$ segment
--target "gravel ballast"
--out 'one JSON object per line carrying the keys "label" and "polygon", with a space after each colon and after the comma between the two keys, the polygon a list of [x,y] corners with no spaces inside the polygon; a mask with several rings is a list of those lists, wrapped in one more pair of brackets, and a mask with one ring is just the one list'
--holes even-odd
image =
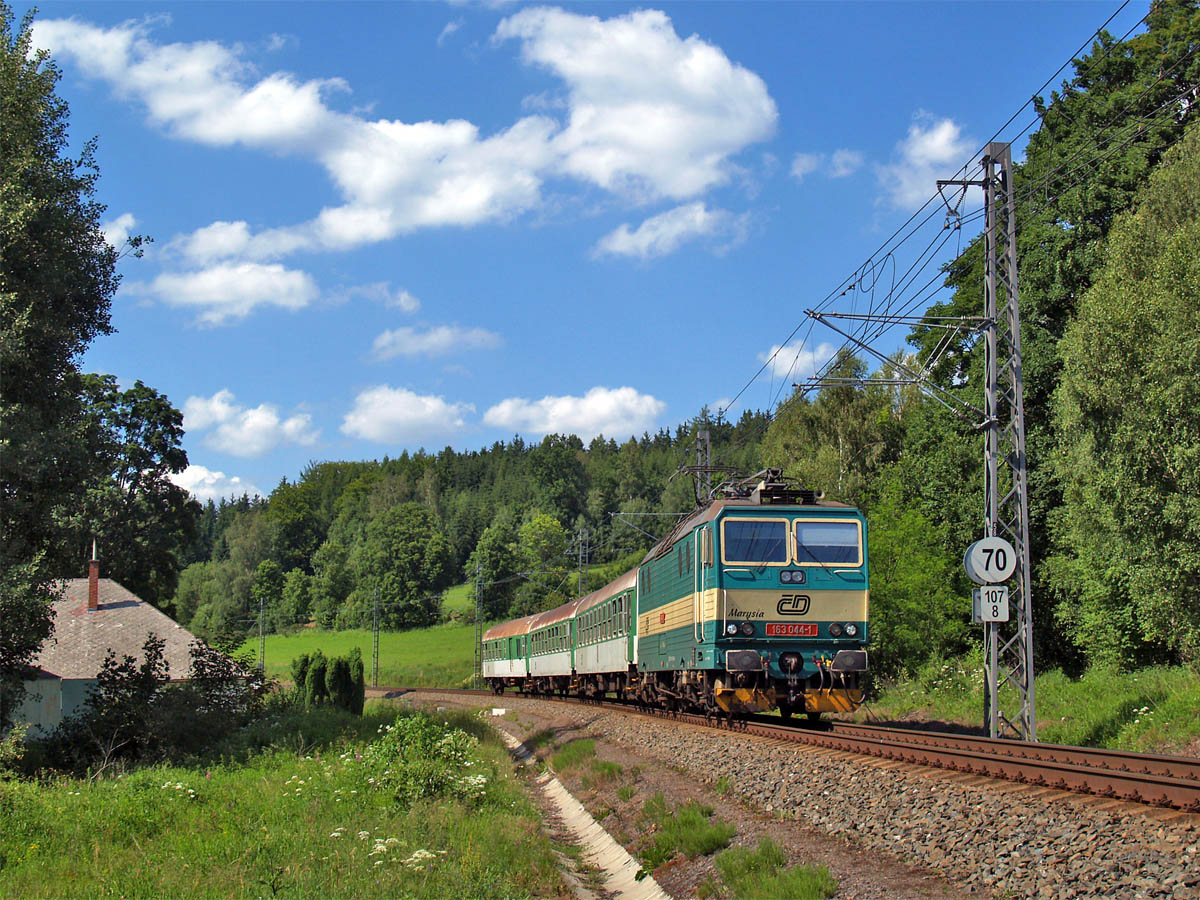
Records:
{"label": "gravel ballast", "polygon": [[[1107,897],[1200,899],[1200,816],[1146,814],[1123,804],[1064,798],[1059,792],[1030,790],[986,779],[955,776],[818,749],[588,707],[554,704],[555,716],[589,722],[587,731],[707,781],[728,775],[744,803],[854,841],[859,846],[882,851],[899,860],[926,866],[982,893],[1014,897],[1063,898]],[[506,696],[499,702],[512,709],[545,702]]]}

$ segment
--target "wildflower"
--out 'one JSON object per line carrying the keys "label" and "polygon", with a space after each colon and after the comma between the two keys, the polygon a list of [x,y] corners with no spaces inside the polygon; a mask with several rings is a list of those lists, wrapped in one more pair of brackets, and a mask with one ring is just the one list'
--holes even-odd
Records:
{"label": "wildflower", "polygon": [[330,838],[338,838],[342,837],[342,833],[338,831],[336,831],[330,834]]}
{"label": "wildflower", "polygon": [[370,831],[360,831],[356,834],[360,840],[364,840],[370,837]]}

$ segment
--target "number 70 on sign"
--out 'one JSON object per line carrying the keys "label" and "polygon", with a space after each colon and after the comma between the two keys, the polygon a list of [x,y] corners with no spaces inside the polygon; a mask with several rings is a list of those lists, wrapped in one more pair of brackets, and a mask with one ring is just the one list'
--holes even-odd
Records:
{"label": "number 70 on sign", "polygon": [[1007,586],[997,585],[989,585],[972,590],[973,610],[972,622],[976,623],[989,622],[1004,622],[1009,620],[1009,590]]}

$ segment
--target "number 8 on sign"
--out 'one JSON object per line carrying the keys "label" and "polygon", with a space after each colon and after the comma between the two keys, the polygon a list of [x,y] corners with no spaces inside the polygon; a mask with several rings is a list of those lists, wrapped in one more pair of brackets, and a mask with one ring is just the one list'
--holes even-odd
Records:
{"label": "number 8 on sign", "polygon": [[969,578],[976,584],[997,584],[1005,581],[1012,576],[1017,564],[1017,555],[1012,545],[1005,539],[998,537],[986,537],[970,545],[964,556],[964,568]]}

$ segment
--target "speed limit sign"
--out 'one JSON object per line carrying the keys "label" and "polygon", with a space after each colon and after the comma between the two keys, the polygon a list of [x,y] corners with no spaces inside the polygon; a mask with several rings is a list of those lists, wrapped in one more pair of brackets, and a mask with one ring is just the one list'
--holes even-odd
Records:
{"label": "speed limit sign", "polygon": [[1017,562],[1016,552],[1011,544],[1005,539],[993,536],[984,538],[969,546],[964,556],[964,568],[968,577],[975,583],[981,585],[1002,583],[1011,577],[1015,570]]}

